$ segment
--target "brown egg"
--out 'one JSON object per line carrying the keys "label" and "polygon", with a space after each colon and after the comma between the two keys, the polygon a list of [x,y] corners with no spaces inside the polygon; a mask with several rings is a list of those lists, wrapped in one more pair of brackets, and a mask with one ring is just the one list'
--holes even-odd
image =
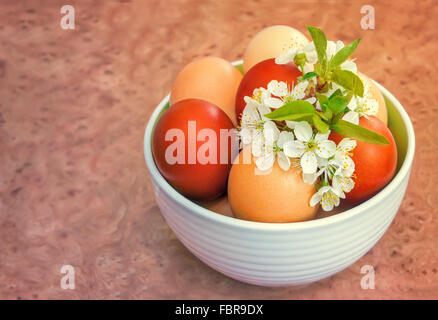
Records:
{"label": "brown egg", "polygon": [[382,94],[375,84],[371,81],[372,80],[363,74],[359,73],[358,74],[360,78],[361,78],[363,82],[369,86],[370,90],[370,97],[373,99],[377,100],[377,101],[379,105],[379,110],[375,117],[379,118],[386,126],[388,123],[388,117],[386,104],[384,98]]}
{"label": "brown egg", "polygon": [[276,161],[270,173],[263,175],[257,174],[257,168],[253,158],[250,154],[250,147],[245,147],[234,161],[230,174],[228,184],[228,200],[235,218],[253,221],[264,222],[293,222],[309,220],[314,218],[319,206],[310,207],[310,200],[316,190],[314,185],[304,183],[302,179],[301,169],[296,167],[292,167],[287,171],[281,170]]}
{"label": "brown egg", "polygon": [[204,100],[214,104],[224,111],[236,127],[235,110],[235,96],[239,85],[242,78],[242,74],[226,60],[216,57],[206,57],[192,62],[183,68],[183,69],[178,75],[173,85],[170,98],[171,105],[179,101],[190,98],[194,98]]}
{"label": "brown egg", "polygon": [[258,63],[265,60],[278,57],[281,54],[286,52],[292,47],[300,48],[304,47],[309,41],[303,33],[291,27],[282,25],[276,25],[274,26],[268,27],[262,30],[253,37],[246,50],[244,58],[243,68],[245,73],[253,66]]}

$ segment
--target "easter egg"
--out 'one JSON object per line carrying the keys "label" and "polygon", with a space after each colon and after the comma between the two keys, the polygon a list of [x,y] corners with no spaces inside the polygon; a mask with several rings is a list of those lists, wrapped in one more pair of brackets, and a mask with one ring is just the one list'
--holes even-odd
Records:
{"label": "easter egg", "polygon": [[177,76],[172,88],[170,98],[170,103],[173,104],[182,100],[192,98],[204,100],[209,102],[217,106],[225,112],[234,124],[236,121],[234,113],[235,96],[243,75],[230,63],[223,59],[216,57],[206,57],[194,61],[185,66]]}
{"label": "easter egg", "polygon": [[[359,121],[359,125],[386,137],[390,144],[388,145],[381,145],[373,144],[357,141],[357,145],[352,151],[351,157],[355,164],[354,178],[355,186],[350,192],[346,193],[346,200],[352,204],[356,204],[368,199],[374,195],[384,187],[393,177],[395,173],[397,162],[397,150],[395,141],[391,132],[385,124],[381,120],[374,116],[370,116],[368,120],[366,117],[361,117]],[[344,137],[339,133],[332,131],[329,138],[338,144]]]}
{"label": "easter egg", "polygon": [[178,102],[169,107],[162,115],[157,123],[153,134],[152,149],[156,164],[161,174],[175,189],[188,198],[195,200],[211,200],[224,193],[227,186],[227,180],[233,159],[231,137],[226,135],[228,133],[232,134],[233,124],[223,110],[209,102],[197,99],[186,99]]}
{"label": "easter egg", "polygon": [[291,48],[303,48],[309,41],[305,35],[296,29],[289,26],[281,25],[274,25],[266,28],[262,30],[253,37],[248,46],[244,55],[243,69],[245,73],[258,63],[267,59],[275,58],[286,52]]}
{"label": "easter egg", "polygon": [[251,150],[248,145],[241,152],[234,162],[230,174],[228,184],[228,200],[233,214],[236,218],[253,221],[277,223],[306,221],[314,218],[319,206],[310,207],[310,199],[316,191],[314,184],[308,184],[303,182],[301,169],[292,166],[287,172],[280,168],[276,162],[270,171],[261,174],[256,167],[254,159],[251,154]]}
{"label": "easter egg", "polygon": [[243,111],[246,105],[244,98],[246,96],[252,97],[255,89],[262,87],[266,89],[269,82],[273,80],[286,82],[289,86],[297,82],[297,77],[302,75],[301,71],[292,63],[279,65],[275,63],[275,59],[271,58],[258,63],[249,70],[244,76],[238,88],[235,103],[235,119],[237,119],[239,123]]}

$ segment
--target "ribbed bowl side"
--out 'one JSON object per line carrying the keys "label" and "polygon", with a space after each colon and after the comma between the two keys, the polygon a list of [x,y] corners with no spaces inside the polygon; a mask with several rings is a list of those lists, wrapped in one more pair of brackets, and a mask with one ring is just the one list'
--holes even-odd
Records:
{"label": "ribbed bowl side", "polygon": [[181,205],[167,194],[159,186],[155,185],[156,199],[162,213],[170,227],[185,246],[195,255],[209,266],[237,280],[258,285],[271,286],[297,285],[316,281],[330,276],[349,266],[371,249],[384,233],[392,221],[400,205],[406,190],[409,174],[387,197],[359,214],[348,217],[340,223],[333,223],[308,229],[282,230],[244,229],[224,224],[214,223],[202,216],[194,214],[191,210]]}

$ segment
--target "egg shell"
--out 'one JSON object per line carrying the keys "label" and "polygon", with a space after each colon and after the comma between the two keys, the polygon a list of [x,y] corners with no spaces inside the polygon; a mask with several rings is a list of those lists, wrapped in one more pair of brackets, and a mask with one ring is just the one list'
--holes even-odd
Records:
{"label": "egg shell", "polygon": [[262,30],[253,37],[248,46],[244,55],[243,69],[245,73],[253,66],[258,63],[267,59],[275,58],[282,54],[287,52],[292,47],[300,48],[304,47],[309,41],[307,37],[303,33],[289,26],[281,25],[276,25],[274,26],[268,27]]}
{"label": "egg shell", "polygon": [[[162,176],[180,193],[193,200],[213,200],[225,192],[227,188],[227,181],[233,158],[231,144],[222,143],[221,130],[231,131],[233,127],[231,120],[221,109],[207,101],[196,99],[186,99],[176,103],[168,108],[161,116],[157,122],[153,134],[152,149],[155,162]],[[200,132],[209,130],[212,135],[200,139]],[[211,148],[201,150],[210,141]],[[221,160],[225,151],[227,156],[226,161]],[[207,154],[212,159],[205,159]],[[179,156],[179,160],[174,157]]]}
{"label": "egg shell", "polygon": [[378,114],[377,112],[376,117],[380,119],[387,127],[388,123],[388,115],[387,110],[386,103],[382,94],[380,91],[370,78],[363,74],[359,73],[358,74],[361,79],[362,79],[363,83],[368,85],[370,90],[370,94],[371,98],[377,100],[379,107]]}
{"label": "egg shell", "polygon": [[[356,205],[370,198],[388,184],[395,174],[397,163],[397,146],[394,138],[390,130],[381,120],[374,116],[367,117],[361,117],[358,125],[383,136],[388,140],[389,144],[385,145],[380,145],[357,141],[356,146],[352,151],[351,157],[355,164],[355,169],[353,179],[355,183],[354,187],[350,192],[346,193],[346,200],[352,204]],[[345,137],[337,132],[333,130],[328,138],[338,144]]]}
{"label": "egg shell", "polygon": [[269,83],[273,80],[285,82],[290,86],[292,83],[296,83],[298,77],[302,75],[301,71],[292,63],[284,64],[276,64],[274,58],[268,59],[258,63],[249,70],[244,76],[240,84],[236,94],[235,107],[236,112],[235,117],[240,124],[241,117],[246,105],[245,96],[251,97],[254,93],[254,90],[262,87],[267,88]]}
{"label": "egg shell", "polygon": [[235,217],[241,219],[260,222],[274,222],[279,223],[305,221],[314,218],[319,206],[310,207],[310,199],[316,191],[314,184],[306,184],[302,179],[301,169],[297,167],[292,167],[287,171],[282,170],[276,162],[269,173],[265,174],[257,174],[258,171],[251,153],[251,149],[248,145],[241,152],[234,162],[230,174],[228,182],[228,200],[232,211]]}
{"label": "egg shell", "polygon": [[235,96],[239,85],[243,75],[230,63],[222,58],[214,57],[206,57],[194,61],[185,66],[176,78],[171,91],[170,101],[171,105],[182,100],[192,98],[204,100],[214,104],[223,110],[236,127],[235,110]]}

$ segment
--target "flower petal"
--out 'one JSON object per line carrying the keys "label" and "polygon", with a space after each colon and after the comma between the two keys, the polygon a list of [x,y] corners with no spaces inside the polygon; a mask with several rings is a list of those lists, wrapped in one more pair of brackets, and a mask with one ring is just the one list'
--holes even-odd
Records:
{"label": "flower petal", "polygon": [[330,131],[328,131],[328,132],[324,134],[320,133],[318,133],[316,134],[314,139],[316,142],[320,142],[328,140],[329,134],[330,136]]}
{"label": "flower petal", "polygon": [[277,64],[287,64],[294,61],[295,56],[297,52],[297,50],[296,48],[292,48],[287,51],[287,52],[280,55],[281,56],[276,57],[275,62]]}
{"label": "flower petal", "polygon": [[321,201],[321,206],[324,211],[329,211],[333,210],[334,205],[330,203],[327,201]]}
{"label": "flower petal", "polygon": [[282,107],[284,104],[284,102],[280,99],[272,97],[268,97],[264,99],[263,102],[267,107],[276,109]]}
{"label": "flower petal", "polygon": [[269,82],[267,86],[267,90],[273,95],[277,96],[278,97],[282,97],[287,95],[288,89],[287,85],[285,82],[274,80],[273,80]]}
{"label": "flower petal", "polygon": [[304,174],[303,172],[303,182],[307,183],[308,184],[313,184],[316,180],[318,176],[316,173],[310,174]]}
{"label": "flower petal", "polygon": [[322,195],[327,192],[330,191],[331,187],[329,186],[324,186],[322,187],[317,191]]}
{"label": "flower petal", "polygon": [[281,151],[277,153],[277,161],[279,166],[282,170],[287,171],[290,169],[291,164],[290,159],[284,154],[285,153]]}
{"label": "flower petal", "polygon": [[378,113],[379,107],[377,100],[373,99],[364,99],[363,102],[362,107],[362,111],[365,115],[370,116],[375,115]]}
{"label": "flower petal", "polygon": [[295,141],[290,141],[286,142],[283,146],[283,150],[286,156],[293,158],[297,158],[302,156],[305,150],[305,147],[303,143],[299,141],[293,140]]}
{"label": "flower petal", "polygon": [[264,142],[264,138],[262,134],[260,133],[256,135],[253,138],[251,146],[253,156],[255,157],[259,157],[261,156],[263,152]]}
{"label": "flower petal", "polygon": [[343,162],[342,165],[342,172],[345,177],[351,177],[353,174],[355,170],[355,164],[353,160],[349,157],[345,157]]}
{"label": "flower petal", "polygon": [[337,52],[342,49],[345,45],[344,44],[341,40],[338,40],[336,43],[336,52]]}
{"label": "flower petal", "polygon": [[288,127],[292,129],[294,129],[296,125],[298,122],[296,121],[291,121],[287,120],[285,121],[287,126]]}
{"label": "flower petal", "polygon": [[270,153],[268,154],[267,154],[257,158],[255,161],[255,163],[258,169],[262,171],[269,170],[273,165],[275,161],[275,155],[274,157],[273,153]]}
{"label": "flower petal", "polygon": [[305,95],[305,90],[307,89],[309,82],[307,81],[304,81],[300,82],[292,89],[291,96],[293,100],[298,100],[302,99]]}
{"label": "flower petal", "polygon": [[316,154],[321,157],[324,158],[329,158],[335,154],[336,148],[336,144],[334,141],[328,140],[323,141],[319,142],[316,150]]}
{"label": "flower petal", "polygon": [[261,115],[261,119],[264,121],[270,121],[270,119],[264,116],[272,111],[271,110],[271,109],[265,105],[264,104],[260,104],[257,109],[260,115]]}
{"label": "flower petal", "polygon": [[311,42],[310,42],[304,46],[302,50],[307,54],[309,52],[316,51],[316,49],[313,41]]}
{"label": "flower petal", "polygon": [[329,60],[335,55],[337,51],[336,52],[337,47],[335,42],[333,41],[327,41],[327,45],[326,49],[327,59]]}
{"label": "flower petal", "polygon": [[358,102],[356,97],[354,95],[350,101],[347,106],[348,109],[352,111],[355,111],[358,106]]}
{"label": "flower petal", "polygon": [[306,151],[301,158],[300,164],[302,168],[304,174],[311,174],[316,173],[317,169],[317,161],[315,153],[311,151]]}
{"label": "flower petal", "polygon": [[354,124],[357,125],[359,124],[359,114],[357,112],[353,111],[348,111],[350,112],[345,113],[342,118],[344,120]]}
{"label": "flower petal", "polygon": [[241,123],[242,127],[248,126],[252,126],[257,123],[260,119],[260,116],[255,106],[251,104],[247,104],[242,113],[242,118]]}
{"label": "flower petal", "polygon": [[288,141],[292,141],[294,140],[294,136],[292,132],[285,131],[281,131],[278,138],[277,142],[277,146],[280,148],[283,148],[284,144]]}
{"label": "flower petal", "polygon": [[335,153],[334,160],[338,166],[342,168],[344,164],[344,159],[347,155],[345,153],[338,150]]}
{"label": "flower petal", "polygon": [[321,169],[323,169],[328,166],[330,162],[329,161],[328,159],[324,158],[318,156],[317,159],[318,163],[318,167]]}
{"label": "flower petal", "polygon": [[[334,206],[338,206],[340,202],[339,197],[336,193],[338,191],[330,187],[328,188],[330,189],[323,193],[321,203],[321,205],[324,211],[330,211],[332,210]],[[321,192],[321,191],[322,190],[318,191]]]}
{"label": "flower petal", "polygon": [[348,60],[343,63],[342,62],[341,66],[340,66],[342,70],[350,71],[356,74],[357,74],[357,67],[355,63],[351,60]]}
{"label": "flower petal", "polygon": [[239,133],[241,140],[244,145],[247,145],[251,143],[252,139],[252,130],[249,128],[242,128]]}
{"label": "flower petal", "polygon": [[356,147],[357,143],[356,140],[349,138],[344,138],[339,142],[338,147],[338,149],[342,150],[344,152],[348,152],[352,150]]}
{"label": "flower petal", "polygon": [[253,90],[253,94],[251,98],[253,99],[259,103],[262,101],[261,99],[263,96],[266,89],[262,88],[257,88]]}
{"label": "flower petal", "polygon": [[341,181],[339,177],[335,175],[332,181],[332,187],[339,192],[342,191],[342,186]]}
{"label": "flower petal", "polygon": [[263,132],[265,139],[266,142],[270,144],[273,144],[278,139],[280,132],[276,125],[273,121],[266,121],[264,124],[263,128]]}
{"label": "flower petal", "polygon": [[316,192],[311,198],[310,202],[310,206],[314,207],[315,205],[319,204],[322,198],[322,195],[318,192]]}
{"label": "flower petal", "polygon": [[352,178],[344,178],[342,185],[343,185],[343,191],[348,193],[349,192],[354,188],[355,184],[355,183]]}
{"label": "flower petal", "polygon": [[313,72],[314,70],[314,64],[309,63],[305,63],[307,64],[304,64],[302,72],[303,72],[303,74],[310,72]]}
{"label": "flower petal", "polygon": [[311,127],[308,122],[304,121],[302,121],[297,124],[296,125],[294,130],[296,138],[301,141],[309,141],[312,137],[313,132]]}
{"label": "flower petal", "polygon": [[308,63],[309,64],[313,65],[317,63],[318,62],[318,58],[317,53],[316,51],[312,51],[310,52],[306,52],[306,56]]}

